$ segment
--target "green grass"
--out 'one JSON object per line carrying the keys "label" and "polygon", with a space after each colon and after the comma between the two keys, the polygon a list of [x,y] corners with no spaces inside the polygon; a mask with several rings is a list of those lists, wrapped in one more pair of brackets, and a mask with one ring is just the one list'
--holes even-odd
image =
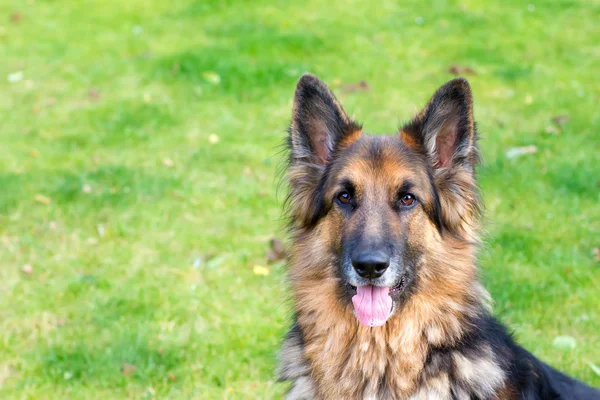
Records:
{"label": "green grass", "polygon": [[[312,71],[331,84],[350,113],[357,116],[371,133],[390,132],[419,108],[438,86],[453,76],[446,71],[453,62],[476,69],[472,82],[485,162],[479,173],[487,207],[486,248],[482,253],[482,275],[495,300],[495,310],[525,346],[546,361],[598,387],[600,380],[588,363],[600,364],[600,264],[594,261],[593,247],[600,247],[600,155],[599,3],[581,0],[524,3],[520,1],[383,1],[377,6],[365,1],[287,2],[218,0],[149,1],[0,1],[0,398],[42,399],[193,398],[281,398],[287,385],[275,383],[276,350],[290,318],[282,264],[270,265],[269,276],[254,275],[253,266],[264,265],[269,238],[284,235],[281,208],[284,192],[277,190],[278,147],[285,135],[295,82],[303,71]],[[510,147],[536,145],[537,153],[510,160],[504,154]],[[554,115],[570,116],[560,135],[545,133]],[[558,335],[573,336],[576,348],[562,351],[551,344]],[[367,80],[369,91],[343,92],[342,85]],[[131,374],[120,373],[125,362],[138,368]],[[24,265],[32,266],[32,274],[21,272]]]}

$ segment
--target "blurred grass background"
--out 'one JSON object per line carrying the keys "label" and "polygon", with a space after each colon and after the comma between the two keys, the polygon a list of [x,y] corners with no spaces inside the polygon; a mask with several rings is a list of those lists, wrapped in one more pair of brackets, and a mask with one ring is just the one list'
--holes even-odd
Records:
{"label": "blurred grass background", "polygon": [[[189,398],[281,398],[287,385],[274,383],[276,351],[290,318],[281,262],[268,265],[265,256],[270,237],[285,237],[280,211],[285,190],[277,191],[278,146],[284,138],[296,79],[306,70],[317,74],[332,86],[347,110],[374,133],[391,132],[425,103],[434,90],[457,72],[467,75],[473,87],[485,164],[479,172],[487,208],[486,248],[482,253],[482,277],[495,300],[495,311],[526,347],[547,362],[599,387],[600,377],[593,367],[600,364],[600,265],[593,249],[600,246],[600,111],[600,24],[600,2],[564,0],[538,2],[476,0],[437,1],[309,1],[305,2],[217,0],[131,1],[3,0],[0,4],[0,398],[46,399]],[[509,159],[507,150],[534,145],[536,152]],[[254,266],[267,266],[269,275],[254,274]]]}

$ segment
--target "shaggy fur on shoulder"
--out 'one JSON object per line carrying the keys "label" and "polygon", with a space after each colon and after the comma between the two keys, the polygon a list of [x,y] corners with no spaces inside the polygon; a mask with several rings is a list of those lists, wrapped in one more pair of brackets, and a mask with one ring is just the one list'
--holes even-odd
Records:
{"label": "shaggy fur on shoulder", "polygon": [[488,294],[479,282],[476,267],[481,208],[475,170],[479,160],[470,86],[465,79],[450,80],[435,93],[427,107],[393,136],[369,136],[347,115],[327,86],[314,76],[306,74],[298,81],[289,136],[289,210],[293,239],[289,275],[295,314],[294,321],[280,352],[279,378],[293,382],[286,398],[291,399],[600,399],[600,392],[554,370],[517,345],[503,326],[491,314]]}

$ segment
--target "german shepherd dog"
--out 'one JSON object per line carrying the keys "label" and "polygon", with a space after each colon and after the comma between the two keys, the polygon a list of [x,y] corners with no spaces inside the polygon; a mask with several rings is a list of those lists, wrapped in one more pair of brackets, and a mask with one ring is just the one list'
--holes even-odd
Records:
{"label": "german shepherd dog", "polygon": [[477,186],[475,167],[479,160],[470,85],[463,79],[455,79],[442,86],[418,115],[392,136],[371,136],[363,133],[361,126],[349,118],[328,87],[316,77],[306,73],[297,84],[289,133],[288,203],[293,239],[288,273],[294,308],[294,321],[280,352],[279,378],[293,382],[287,399],[600,399],[600,392],[555,370],[515,343],[508,331],[490,314],[489,295],[478,280],[476,264],[482,205]]}

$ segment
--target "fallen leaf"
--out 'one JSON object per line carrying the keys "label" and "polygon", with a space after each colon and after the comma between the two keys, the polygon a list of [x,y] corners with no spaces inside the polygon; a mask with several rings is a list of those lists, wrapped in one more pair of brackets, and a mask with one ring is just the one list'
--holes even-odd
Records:
{"label": "fallen leaf", "polygon": [[545,133],[550,134],[554,134],[556,135],[561,133],[562,132],[553,125],[547,125],[545,129]]}
{"label": "fallen leaf", "polygon": [[600,262],[600,248],[596,247],[593,250],[594,259],[596,262]]}
{"label": "fallen leaf", "polygon": [[596,375],[600,376],[600,367],[597,365],[591,362],[588,362],[588,364],[592,370]]}
{"label": "fallen leaf", "polygon": [[52,201],[50,198],[41,194],[37,194],[34,198],[37,202],[47,205],[49,205]]}
{"label": "fallen leaf", "polygon": [[88,98],[93,101],[97,101],[100,100],[101,96],[100,92],[96,89],[93,88],[88,91]]}
{"label": "fallen leaf", "polygon": [[288,255],[288,250],[280,239],[272,238],[270,241],[270,245],[271,249],[267,253],[267,260],[270,262],[275,262],[286,259]]}
{"label": "fallen leaf", "polygon": [[476,71],[472,68],[467,66],[461,66],[457,64],[453,64],[452,66],[448,68],[447,72],[448,72],[454,75],[477,75]]}
{"label": "fallen leaf", "polygon": [[531,146],[517,147],[509,149],[506,153],[506,157],[510,159],[516,158],[522,156],[522,155],[533,154],[537,152],[537,147],[533,145],[529,145]]}
{"label": "fallen leaf", "polygon": [[207,71],[202,74],[202,75],[205,80],[210,83],[214,85],[218,85],[221,81],[221,78],[216,72],[212,71]]}
{"label": "fallen leaf", "polygon": [[52,230],[56,230],[57,228],[57,223],[54,221],[50,221],[49,224],[49,229]]}
{"label": "fallen leaf", "polygon": [[344,93],[348,93],[360,91],[367,91],[369,90],[369,86],[367,82],[365,80],[361,80],[359,83],[355,84],[348,84],[342,85],[340,91]]}
{"label": "fallen leaf", "polygon": [[219,142],[220,138],[215,134],[210,134],[208,138],[209,143],[214,144],[218,142]]}
{"label": "fallen leaf", "polygon": [[267,268],[263,266],[257,265],[253,267],[253,271],[255,275],[260,275],[265,276],[269,275],[270,272],[268,268]]}
{"label": "fallen leaf", "polygon": [[567,115],[557,115],[553,117],[552,116],[551,120],[556,126],[558,128],[559,132],[562,132],[564,127],[568,122],[571,118]]}
{"label": "fallen leaf", "polygon": [[92,192],[92,189],[90,185],[88,184],[84,184],[82,188],[82,192],[87,193],[88,193],[88,194]]}
{"label": "fallen leaf", "polygon": [[557,115],[551,118],[552,122],[553,122],[558,125],[561,126],[570,120],[570,119],[569,115]]}
{"label": "fallen leaf", "polygon": [[133,365],[129,363],[125,362],[122,366],[121,369],[121,373],[125,376],[130,376],[134,374],[137,370],[137,368]]}
{"label": "fallen leaf", "polygon": [[158,349],[157,352],[161,355],[165,354],[164,353],[164,351],[162,347]]}
{"label": "fallen leaf", "polygon": [[556,348],[563,350],[570,350],[575,348],[576,346],[576,340],[574,337],[570,336],[557,336],[553,341],[553,346]]}
{"label": "fallen leaf", "polygon": [[20,12],[16,12],[11,15],[10,20],[11,22],[16,23],[20,22],[22,19],[22,15]]}
{"label": "fallen leaf", "polygon": [[177,381],[177,378],[171,373],[170,372],[167,376],[167,377],[170,381],[175,382]]}
{"label": "fallen leaf", "polygon": [[33,269],[31,265],[30,264],[26,264],[22,266],[21,270],[24,274],[29,275],[31,275],[33,273]]}
{"label": "fallen leaf", "polygon": [[166,158],[162,160],[164,161],[162,162],[164,166],[169,167],[173,167],[174,163],[170,158]]}

